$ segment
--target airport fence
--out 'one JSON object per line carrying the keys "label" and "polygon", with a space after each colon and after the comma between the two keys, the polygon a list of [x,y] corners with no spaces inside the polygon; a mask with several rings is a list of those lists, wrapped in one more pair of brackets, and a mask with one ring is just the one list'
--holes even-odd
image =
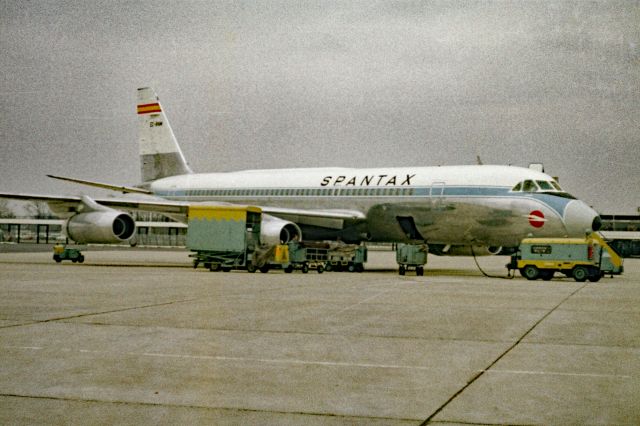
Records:
{"label": "airport fence", "polygon": [[[13,218],[9,219],[0,219],[0,242],[7,243],[32,244],[55,244],[60,243],[64,244],[73,243],[65,235],[63,231],[64,221],[52,219],[28,219]],[[131,241],[131,245],[148,246],[175,247],[184,247],[186,243],[186,225],[173,222],[137,222],[137,232],[135,238]]]}

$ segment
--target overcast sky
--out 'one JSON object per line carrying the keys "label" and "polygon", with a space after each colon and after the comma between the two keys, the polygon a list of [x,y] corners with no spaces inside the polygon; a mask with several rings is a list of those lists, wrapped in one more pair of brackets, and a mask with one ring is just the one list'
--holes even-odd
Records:
{"label": "overcast sky", "polygon": [[485,164],[527,165],[532,162],[544,162],[547,172],[558,177],[564,188],[604,213],[636,213],[640,203],[640,1],[461,1],[360,2],[298,1],[130,1],[0,1],[0,191],[105,195],[97,191],[47,179],[48,173],[130,185],[140,182],[135,105],[136,87],[155,87],[191,167],[198,172],[261,168],[335,166],[359,167],[475,164],[478,154]]}

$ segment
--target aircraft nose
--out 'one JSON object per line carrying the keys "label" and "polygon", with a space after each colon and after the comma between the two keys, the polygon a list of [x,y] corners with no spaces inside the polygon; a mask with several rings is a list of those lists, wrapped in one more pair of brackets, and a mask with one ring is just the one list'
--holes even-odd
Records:
{"label": "aircraft nose", "polygon": [[585,203],[579,200],[573,200],[567,205],[564,218],[565,226],[570,237],[581,237],[590,232],[598,231],[602,226],[602,221],[598,213]]}

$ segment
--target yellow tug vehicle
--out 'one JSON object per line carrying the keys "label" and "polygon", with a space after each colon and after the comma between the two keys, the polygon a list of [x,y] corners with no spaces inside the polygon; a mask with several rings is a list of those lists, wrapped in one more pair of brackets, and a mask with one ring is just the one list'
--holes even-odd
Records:
{"label": "yellow tug vehicle", "polygon": [[506,266],[510,270],[518,269],[523,277],[529,280],[551,280],[557,271],[568,277],[572,277],[579,282],[589,281],[596,282],[606,275],[620,275],[623,271],[623,259],[609,246],[601,235],[597,233],[592,233],[583,238],[527,238],[522,241],[516,254],[512,255],[511,262]]}

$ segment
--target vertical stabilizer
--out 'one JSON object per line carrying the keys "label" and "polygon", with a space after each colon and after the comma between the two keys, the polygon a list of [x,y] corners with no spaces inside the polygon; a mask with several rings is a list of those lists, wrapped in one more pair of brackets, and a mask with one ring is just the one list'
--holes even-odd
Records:
{"label": "vertical stabilizer", "polygon": [[142,182],[147,182],[166,177],[192,173],[179,146],[157,96],[152,88],[139,88],[138,93],[137,111],[138,117],[138,129]]}

